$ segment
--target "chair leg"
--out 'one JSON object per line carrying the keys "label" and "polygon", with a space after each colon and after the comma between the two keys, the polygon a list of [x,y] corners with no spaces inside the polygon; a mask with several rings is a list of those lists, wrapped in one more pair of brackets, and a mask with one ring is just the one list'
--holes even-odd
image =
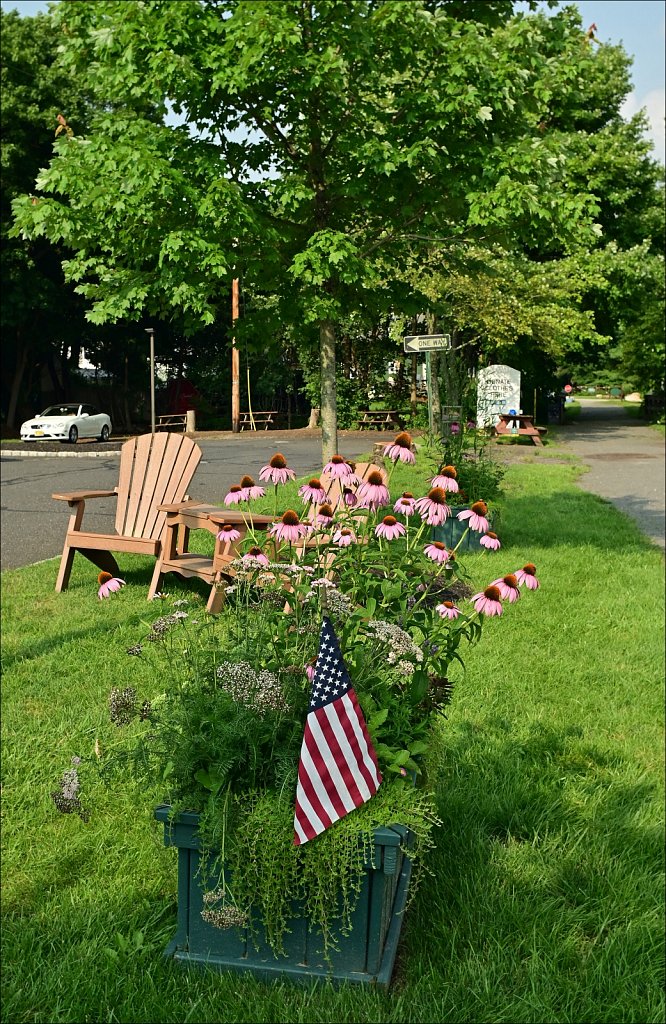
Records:
{"label": "chair leg", "polygon": [[76,548],[66,542],[64,547],[55,588],[56,593],[67,589],[69,582],[74,556],[77,551],[86,558],[98,568],[114,576],[118,576],[120,572],[119,566],[111,553],[103,550]]}
{"label": "chair leg", "polygon": [[61,559],[59,570],[55,587],[55,591],[59,593],[67,589],[71,572],[75,550],[65,543]]}
{"label": "chair leg", "polygon": [[[212,586],[206,608],[207,612],[214,615],[219,613],[224,603],[225,597],[224,587],[214,584]],[[218,583],[226,583],[226,581],[221,577]]]}
{"label": "chair leg", "polygon": [[161,569],[161,558],[158,558],[151,581],[147,597],[148,600],[152,600],[158,591],[162,574]]}

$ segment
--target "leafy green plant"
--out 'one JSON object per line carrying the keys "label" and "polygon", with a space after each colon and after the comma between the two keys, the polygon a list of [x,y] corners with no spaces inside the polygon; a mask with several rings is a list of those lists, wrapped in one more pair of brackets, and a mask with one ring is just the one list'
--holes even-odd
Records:
{"label": "leafy green plant", "polygon": [[[115,685],[109,697],[110,720],[122,731],[96,764],[108,781],[130,775],[143,785],[159,786],[175,814],[185,809],[199,812],[204,852],[205,913],[211,922],[225,928],[251,921],[250,908],[259,907],[272,947],[278,952],[293,901],[299,901],[321,930],[328,950],[338,929],[348,927],[376,826],[399,822],[410,830],[412,839],[404,852],[418,864],[429,847],[436,815],[423,767],[451,698],[450,667],[464,664],[464,648],[480,640],[483,616],[501,614],[501,596],[517,599],[519,578],[507,575],[470,599],[471,589],[457,550],[431,540],[432,528],[452,513],[445,500],[456,493],[455,469],[433,478],[441,452],[424,447],[425,477],[432,484],[421,499],[405,491],[394,503],[388,487],[414,459],[412,437],[402,432],[386,449],[390,473],[368,466],[363,477],[339,455],[326,468],[327,495],[313,478],[298,489],[306,511],[287,510],[276,521],[262,552],[252,526],[252,490],[260,501],[264,490],[243,478],[249,535],[219,586],[226,592],[221,614],[213,618],[179,600],[151,624],[143,640],[128,647],[128,678],[140,662],[140,677],[159,680],[158,691],[139,695],[136,685]],[[377,795],[311,840],[293,849],[293,804],[305,720],[308,715],[322,613],[333,623],[383,778]],[[64,777],[58,808],[88,815],[80,795],[79,764]],[[276,493],[289,472],[280,453],[262,471],[262,479],[273,480]],[[488,530],[481,501],[466,529]],[[536,590],[533,568],[524,567],[522,581]],[[333,509],[333,487],[340,491],[339,505]],[[333,866],[322,882],[322,865]]]}

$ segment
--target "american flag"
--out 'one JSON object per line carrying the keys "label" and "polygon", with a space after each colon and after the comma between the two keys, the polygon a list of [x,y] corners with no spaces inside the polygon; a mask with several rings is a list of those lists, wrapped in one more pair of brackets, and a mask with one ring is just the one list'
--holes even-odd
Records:
{"label": "american flag", "polygon": [[324,616],[321,629],[319,648],[314,674],[310,704],[300,756],[294,825],[294,845],[300,845],[314,838],[335,822],[370,799],[377,791],[381,781],[374,749],[330,620]]}

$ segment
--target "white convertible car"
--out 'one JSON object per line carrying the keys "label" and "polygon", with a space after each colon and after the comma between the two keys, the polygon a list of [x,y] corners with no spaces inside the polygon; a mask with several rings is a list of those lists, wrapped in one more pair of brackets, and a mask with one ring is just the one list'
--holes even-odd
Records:
{"label": "white convertible car", "polygon": [[41,439],[48,440],[57,440],[74,444],[80,438],[94,437],[100,441],[107,441],[111,433],[111,421],[109,415],[99,412],[93,405],[70,403],[63,403],[50,406],[41,413],[23,423],[20,430],[21,439],[25,442],[33,442]]}

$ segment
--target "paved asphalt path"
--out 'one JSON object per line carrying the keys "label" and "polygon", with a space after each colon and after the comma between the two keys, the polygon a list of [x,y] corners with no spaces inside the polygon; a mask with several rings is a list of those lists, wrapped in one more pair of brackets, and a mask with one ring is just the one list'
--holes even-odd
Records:
{"label": "paved asphalt path", "polygon": [[[581,478],[581,486],[608,499],[638,522],[644,532],[663,548],[665,504],[664,439],[657,431],[628,416],[622,406],[582,399],[581,420],[561,431],[557,441],[587,464],[590,470]],[[119,455],[104,454],[100,457],[85,457],[83,444],[78,446],[80,457],[67,449],[67,454],[26,457],[6,450],[0,456],[1,510],[1,568],[15,568],[60,555],[69,512],[67,504],[51,499],[52,492],[88,489],[112,489],[117,482]],[[320,439],[317,431],[272,431],[234,435],[228,432],[214,439],[197,437],[204,454],[190,488],[191,496],[206,502],[220,502],[230,486],[245,472],[256,477],[272,453],[281,450],[298,476],[321,469]],[[84,522],[85,528],[113,533],[115,506],[113,498],[88,501]],[[367,432],[339,432],[340,452],[349,458],[371,450],[374,441],[391,439],[392,434]]]}
{"label": "paved asphalt path", "polygon": [[580,419],[563,430],[558,438],[566,449],[580,458],[590,468],[579,480],[581,487],[608,499],[622,511],[635,520],[643,531],[658,545],[665,548],[665,448],[663,435],[643,422],[628,415],[625,407],[591,399],[577,399],[582,406]]}

